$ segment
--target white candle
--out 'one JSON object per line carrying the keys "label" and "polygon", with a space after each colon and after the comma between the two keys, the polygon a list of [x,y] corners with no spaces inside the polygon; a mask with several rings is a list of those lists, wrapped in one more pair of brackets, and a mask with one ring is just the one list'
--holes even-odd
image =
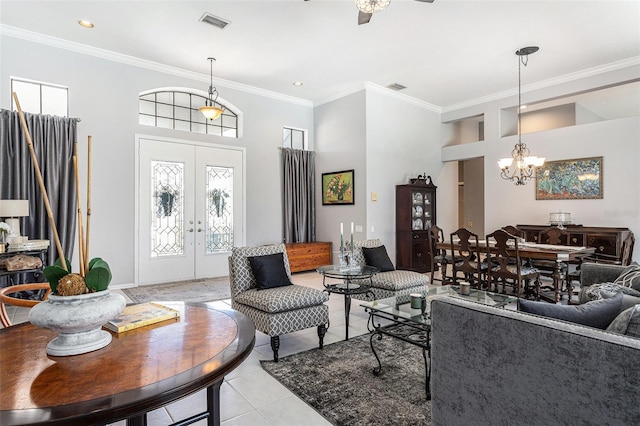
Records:
{"label": "white candle", "polygon": [[343,224],[341,221],[340,226],[340,233],[342,237],[343,234]]}
{"label": "white candle", "polygon": [[351,234],[355,233],[354,232],[354,222],[351,222]]}

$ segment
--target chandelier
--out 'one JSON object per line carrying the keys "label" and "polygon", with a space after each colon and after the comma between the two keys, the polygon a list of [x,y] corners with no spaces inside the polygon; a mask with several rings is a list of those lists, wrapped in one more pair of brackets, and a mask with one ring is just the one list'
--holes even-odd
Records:
{"label": "chandelier", "polygon": [[385,9],[389,6],[391,0],[356,0],[356,5],[359,10],[364,13],[372,13],[381,11]]}
{"label": "chandelier", "polygon": [[200,107],[199,109],[206,118],[212,120],[217,119],[223,112],[225,110],[217,106],[215,107],[218,96],[217,88],[213,87],[213,73],[212,69],[215,58],[208,58],[211,64],[211,82],[209,88],[208,94],[208,98],[205,102],[205,106]]}
{"label": "chandelier", "polygon": [[[535,178],[535,173],[537,169],[543,166],[545,158],[541,157],[531,156],[530,151],[522,141],[521,116],[522,105],[521,98],[521,65],[527,66],[528,60],[528,55],[538,51],[540,47],[534,46],[530,46],[519,49],[515,52],[518,57],[518,102],[517,117],[518,121],[517,126],[518,140],[514,148],[511,153],[512,158],[502,158],[497,162],[501,170],[501,178],[512,181],[516,185],[525,185],[529,179]],[[514,162],[516,167],[511,167]]]}

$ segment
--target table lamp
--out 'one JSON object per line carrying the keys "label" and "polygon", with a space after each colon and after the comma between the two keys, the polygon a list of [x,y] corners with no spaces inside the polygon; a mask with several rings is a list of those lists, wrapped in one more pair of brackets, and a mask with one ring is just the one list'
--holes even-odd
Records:
{"label": "table lamp", "polygon": [[0,218],[6,218],[5,222],[12,228],[12,237],[20,237],[21,235],[19,217],[24,217],[29,215],[29,205],[28,200],[0,200]]}

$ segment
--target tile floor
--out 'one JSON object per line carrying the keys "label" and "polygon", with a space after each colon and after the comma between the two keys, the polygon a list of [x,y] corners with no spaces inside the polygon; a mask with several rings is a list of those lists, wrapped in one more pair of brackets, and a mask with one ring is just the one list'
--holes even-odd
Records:
{"label": "tile floor", "polygon": [[[227,375],[221,388],[221,421],[224,426],[249,425],[253,426],[280,425],[331,425],[323,417],[279,383],[261,368],[259,360],[272,359],[273,355],[270,345],[270,337],[260,332],[256,332],[256,342],[252,353],[238,368]],[[204,390],[148,414],[148,425],[153,426],[164,426],[204,410],[206,406],[206,394]],[[279,353],[281,357],[311,349],[319,345],[316,327],[281,336]],[[343,340],[345,336],[344,296],[332,294],[328,303],[330,319],[330,326],[325,336],[324,343],[328,344]],[[368,316],[354,298],[352,305],[349,324],[349,336],[353,337],[367,333],[366,323]],[[322,278],[316,271],[293,274],[292,281],[297,284],[322,289]],[[28,308],[7,307],[14,324],[28,320]],[[202,420],[194,425],[206,425],[206,421]],[[113,425],[124,426],[125,420]]]}

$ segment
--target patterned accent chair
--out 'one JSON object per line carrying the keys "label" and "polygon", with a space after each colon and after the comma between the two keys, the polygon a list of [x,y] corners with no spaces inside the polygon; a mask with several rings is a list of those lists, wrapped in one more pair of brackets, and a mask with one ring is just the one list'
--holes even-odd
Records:
{"label": "patterned accent chair", "polygon": [[319,347],[323,348],[323,340],[329,321],[328,306],[323,303],[330,299],[327,293],[319,290],[294,284],[282,287],[265,289],[258,291],[256,287],[256,281],[249,262],[248,257],[283,253],[286,273],[291,278],[290,267],[284,243],[255,247],[233,247],[229,262],[229,272],[232,308],[241,312],[250,318],[258,330],[270,336],[272,349],[274,353],[274,361],[278,362],[279,339],[280,335],[312,327],[317,327],[319,339]]}
{"label": "patterned accent chair", "polygon": [[[376,300],[396,296],[407,296],[412,293],[427,291],[427,285],[429,281],[427,275],[407,270],[395,270],[393,271],[380,272],[372,277],[371,293],[358,295],[352,296],[355,298],[366,298],[367,300]],[[383,245],[379,239],[371,239],[362,241],[354,241],[354,262],[358,265],[366,265],[366,261],[361,247],[378,247]],[[373,293],[373,299],[370,298]]]}

